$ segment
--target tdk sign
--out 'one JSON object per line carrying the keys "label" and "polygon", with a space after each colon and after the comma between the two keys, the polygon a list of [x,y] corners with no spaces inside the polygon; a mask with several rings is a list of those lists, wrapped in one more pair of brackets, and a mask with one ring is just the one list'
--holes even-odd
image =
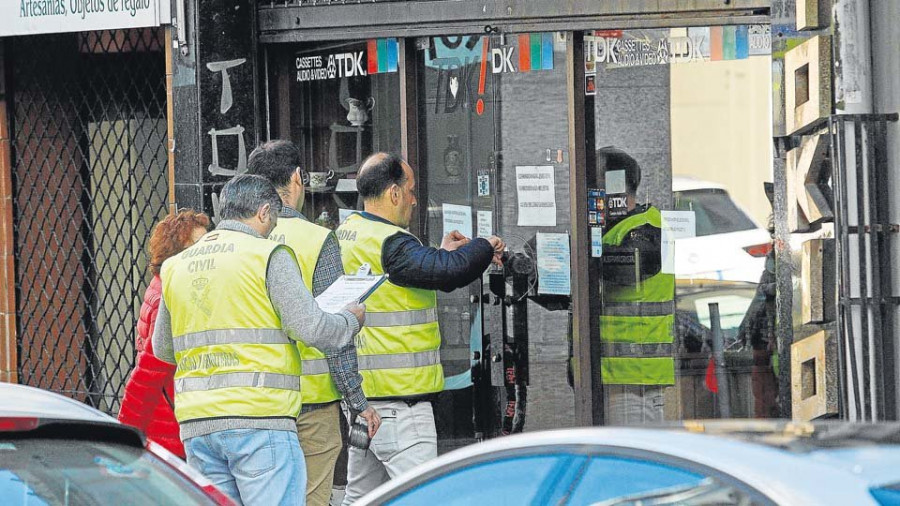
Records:
{"label": "tdk sign", "polygon": [[367,76],[366,68],[363,64],[364,52],[353,52],[330,55],[328,64],[329,74],[336,72],[336,78],[363,76]]}

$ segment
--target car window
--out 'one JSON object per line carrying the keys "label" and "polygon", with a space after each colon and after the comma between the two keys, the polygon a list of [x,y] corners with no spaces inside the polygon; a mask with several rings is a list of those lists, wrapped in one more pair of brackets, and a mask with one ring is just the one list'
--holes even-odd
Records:
{"label": "car window", "polygon": [[592,457],[577,482],[567,504],[574,505],[595,505],[599,506],[653,504],[659,505],[702,506],[725,505],[750,505],[754,503],[745,493],[708,476],[662,463],[615,456]]}
{"label": "car window", "polygon": [[471,505],[508,506],[533,504],[538,497],[543,497],[558,485],[566,471],[577,464],[584,457],[562,454],[546,454],[505,458],[489,462],[482,462],[447,473],[418,486],[387,503],[393,506],[410,505]]}
{"label": "car window", "polygon": [[871,492],[877,503],[881,506],[900,506],[900,488],[897,484],[885,487],[872,489]]}
{"label": "car window", "polygon": [[757,228],[755,224],[731,199],[727,192],[721,189],[708,188],[707,189],[679,191],[674,193],[676,210],[693,210],[696,218],[696,236],[703,236],[749,230]]}
{"label": "car window", "polygon": [[213,503],[200,490],[159,459],[143,449],[123,445],[91,441],[71,441],[47,439],[0,439],[0,504],[7,506],[103,505],[112,504],[207,505]]}

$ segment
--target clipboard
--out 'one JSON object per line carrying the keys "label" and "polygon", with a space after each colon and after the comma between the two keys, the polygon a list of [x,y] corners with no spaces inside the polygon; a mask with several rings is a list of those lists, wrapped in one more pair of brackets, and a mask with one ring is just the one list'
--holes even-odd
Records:
{"label": "clipboard", "polygon": [[377,282],[373,286],[357,299],[357,302],[362,303],[378,289],[384,282],[388,280],[388,274],[383,274]]}
{"label": "clipboard", "polygon": [[322,310],[329,313],[337,313],[347,305],[355,302],[360,303],[366,300],[387,279],[387,275],[373,276],[358,274],[356,275],[343,275],[315,299]]}

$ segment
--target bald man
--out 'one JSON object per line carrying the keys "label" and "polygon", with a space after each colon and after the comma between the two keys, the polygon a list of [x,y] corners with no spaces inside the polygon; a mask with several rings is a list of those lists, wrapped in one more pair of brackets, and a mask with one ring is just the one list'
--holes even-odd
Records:
{"label": "bald man", "polygon": [[377,152],[363,163],[357,179],[357,187],[366,211],[350,215],[337,230],[345,273],[355,273],[362,266],[367,265],[373,274],[388,274],[389,279],[366,300],[367,312],[366,328],[359,335],[357,350],[364,394],[382,418],[382,428],[375,434],[367,451],[351,447],[349,452],[348,483],[343,504],[348,505],[387,480],[438,455],[432,399],[445,387],[440,357],[441,336],[437,319],[436,290],[448,292],[464,287],[478,279],[493,261],[498,262],[505,245],[499,237],[468,239],[456,230],[444,237],[440,248],[425,246],[408,229],[416,205],[415,176],[410,166],[398,156]]}

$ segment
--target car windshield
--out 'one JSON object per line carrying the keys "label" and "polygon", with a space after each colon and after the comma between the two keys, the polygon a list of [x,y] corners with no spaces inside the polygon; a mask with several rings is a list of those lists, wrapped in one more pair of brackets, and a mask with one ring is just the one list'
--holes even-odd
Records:
{"label": "car windshield", "polygon": [[674,193],[676,210],[689,210],[694,211],[696,218],[696,236],[704,236],[748,230],[757,228],[755,224],[734,202],[725,190],[713,188],[679,191]]}
{"label": "car windshield", "polygon": [[0,439],[0,503],[9,506],[70,506],[110,504],[205,505],[214,504],[199,489],[158,458],[143,449],[123,445],[93,441],[74,441],[51,439],[12,439]]}

